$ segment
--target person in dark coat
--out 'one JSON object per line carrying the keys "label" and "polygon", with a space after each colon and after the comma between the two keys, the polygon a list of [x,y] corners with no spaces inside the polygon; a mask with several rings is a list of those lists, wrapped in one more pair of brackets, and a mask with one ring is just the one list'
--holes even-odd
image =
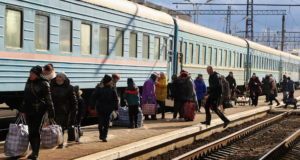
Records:
{"label": "person in dark coat", "polygon": [[130,129],[131,128],[138,128],[138,117],[140,101],[140,96],[139,89],[135,84],[132,78],[128,78],[127,81],[127,85],[128,85],[126,89],[125,90],[125,94],[124,92],[123,97],[129,109]]}
{"label": "person in dark coat", "polygon": [[[84,100],[81,96],[83,93],[80,89],[78,85],[74,86],[75,92],[77,98],[78,106],[78,112],[76,118],[78,126],[79,136],[82,135],[81,128],[81,126],[82,118],[83,120],[86,114],[87,108],[86,104]],[[80,139],[78,139],[78,142],[80,142]]]}
{"label": "person in dark coat", "polygon": [[103,142],[107,142],[107,136],[110,118],[111,113],[114,111],[118,112],[118,97],[116,92],[112,86],[112,77],[106,74],[102,80],[103,83],[98,84],[92,94],[90,101],[90,106],[93,111],[95,107],[96,107],[98,115],[98,129],[100,134],[99,139],[103,141]]}
{"label": "person in dark coat", "polygon": [[295,85],[293,79],[292,81],[290,77],[287,78],[288,84],[288,90],[289,98],[294,98]]}
{"label": "person in dark coat", "polygon": [[269,102],[269,94],[270,90],[269,85],[269,76],[267,73],[264,79],[263,77],[262,84],[262,91],[265,96],[266,96],[266,100],[265,103],[268,102]]}
{"label": "person in dark coat", "polygon": [[221,77],[222,83],[222,94],[220,102],[220,108],[221,112],[225,113],[224,112],[225,110],[223,106],[224,106],[223,104],[228,101],[229,101],[230,97],[230,89],[229,84],[226,80],[224,75],[219,76]]}
{"label": "person in dark coat", "polygon": [[179,119],[180,121],[184,121],[183,110],[184,101],[186,100],[185,98],[185,94],[184,85],[181,79],[175,74],[172,77],[172,86],[170,98],[174,100],[174,110],[173,117],[172,121],[176,121],[177,115],[179,112]]}
{"label": "person in dark coat", "polygon": [[283,75],[282,87],[283,95],[283,100],[286,100],[287,98],[288,85],[288,81],[286,75]]}
{"label": "person in dark coat", "polygon": [[233,72],[229,72],[229,74],[226,78],[226,80],[229,84],[230,91],[231,93],[231,97],[235,96],[234,95],[234,91],[236,88],[236,81],[234,77],[233,76]]}
{"label": "person in dark coat", "polygon": [[48,117],[51,122],[54,117],[54,110],[50,91],[50,87],[47,79],[42,76],[42,68],[39,66],[34,66],[30,71],[30,75],[26,83],[24,93],[24,97],[23,102],[19,109],[19,115],[24,117],[24,112],[26,115],[29,133],[29,140],[32,150],[32,154],[27,157],[29,159],[36,159],[38,158],[40,142],[40,132],[39,132],[43,117],[46,112],[48,112]]}
{"label": "person in dark coat", "polygon": [[224,126],[223,126],[225,129],[230,122],[223,114],[218,108],[222,92],[222,84],[221,79],[219,73],[215,72],[214,71],[212,66],[208,66],[207,68],[207,72],[210,76],[209,77],[209,87],[210,93],[205,105],[206,117],[206,121],[200,123],[203,124],[210,125],[211,119],[210,107],[211,105],[213,110],[224,122]]}
{"label": "person in dark coat", "polygon": [[277,102],[277,106],[281,105],[280,104],[276,98],[278,96],[277,93],[277,89],[275,79],[272,77],[269,78],[270,84],[269,83],[270,87],[270,92],[269,97],[270,103],[267,105],[272,105],[272,101],[275,100]]}
{"label": "person in dark coat", "polygon": [[258,96],[262,94],[262,91],[260,86],[262,85],[260,81],[258,75],[257,77],[255,73],[253,73],[252,78],[251,77],[247,86],[250,88],[250,95],[252,102],[252,106],[254,105],[256,107],[258,103]]}
{"label": "person in dark coat", "polygon": [[197,98],[199,106],[199,112],[202,104],[202,100],[203,100],[205,95],[207,92],[207,88],[205,83],[203,79],[203,75],[201,74],[200,73],[194,82],[196,86],[196,90]]}
{"label": "person in dark coat", "polygon": [[[197,98],[195,89],[194,84],[194,82],[191,77],[188,73],[189,72],[185,72],[181,73],[181,75],[182,79],[185,92],[185,98],[187,102],[191,102],[196,104],[196,108],[197,106]],[[187,121],[191,121],[193,119],[186,119]]]}
{"label": "person in dark coat", "polygon": [[[78,104],[74,88],[71,84],[70,80],[68,79],[66,74],[63,72],[58,72],[56,78],[53,79],[50,84],[51,94],[53,101],[55,111],[56,115],[55,119],[56,123],[62,127],[63,134],[65,133],[64,132],[67,128],[69,124],[70,119],[71,120],[71,124],[73,124],[75,120],[78,108]],[[59,147],[63,147],[63,143],[59,146]]]}

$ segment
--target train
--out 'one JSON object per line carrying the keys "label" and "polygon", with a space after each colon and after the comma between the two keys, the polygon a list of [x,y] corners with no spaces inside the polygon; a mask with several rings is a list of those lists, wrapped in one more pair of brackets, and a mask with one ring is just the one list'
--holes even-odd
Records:
{"label": "train", "polygon": [[122,98],[122,93],[127,84],[127,78],[133,78],[137,86],[142,90],[143,84],[153,72],[165,72],[170,84],[172,74],[179,74],[181,70],[187,70],[193,78],[202,73],[206,82],[209,76],[206,71],[206,67],[211,64],[216,72],[226,75],[232,71],[239,87],[244,88],[253,73],[261,78],[271,73],[278,83],[279,90],[283,73],[295,81],[297,88],[299,84],[299,67],[300,57],[287,53],[244,39],[227,34],[171,16],[166,13],[139,4],[124,0],[105,1],[101,0],[0,0],[0,103],[4,103],[12,109],[18,108],[22,100],[24,87],[31,68],[36,65],[43,66],[48,63],[52,63],[56,72],[61,71],[65,72],[73,85],[79,85],[83,92],[83,98],[88,102],[91,94],[96,85],[100,82],[104,74],[118,73],[122,78],[118,83],[118,95]]}

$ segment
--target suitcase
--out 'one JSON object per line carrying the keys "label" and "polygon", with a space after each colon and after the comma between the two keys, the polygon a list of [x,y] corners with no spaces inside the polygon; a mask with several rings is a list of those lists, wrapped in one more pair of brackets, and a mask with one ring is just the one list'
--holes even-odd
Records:
{"label": "suitcase", "polygon": [[184,105],[184,118],[188,120],[194,120],[195,118],[196,104],[191,102],[186,102]]}
{"label": "suitcase", "polygon": [[172,100],[166,99],[165,102],[165,106],[172,107],[174,107],[174,101]]}

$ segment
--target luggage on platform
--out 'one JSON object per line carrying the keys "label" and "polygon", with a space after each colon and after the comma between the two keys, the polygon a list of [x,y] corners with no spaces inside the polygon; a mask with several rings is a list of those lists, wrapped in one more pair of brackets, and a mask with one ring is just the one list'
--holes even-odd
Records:
{"label": "luggage on platform", "polygon": [[[118,119],[114,121],[113,122],[113,126],[119,126],[130,127],[129,112],[129,108],[127,107],[119,107],[118,113],[119,113]],[[138,120],[138,127],[142,127],[143,125],[143,114],[140,108],[139,107]]]}
{"label": "luggage on platform", "polygon": [[[6,156],[14,156],[12,157],[21,156],[26,156],[29,150],[29,138],[28,125],[25,125],[26,123],[24,116],[19,116],[15,124],[10,124],[9,129],[9,131],[6,137],[5,143],[4,150]],[[20,122],[21,119],[21,124],[17,124]]]}
{"label": "luggage on platform", "polygon": [[223,103],[223,108],[226,109],[224,108],[229,108],[233,107],[232,101],[230,100],[226,101]]}
{"label": "luggage on platform", "polygon": [[79,137],[80,132],[79,134],[78,124],[76,119],[75,117],[74,124],[69,126],[68,127],[68,141],[75,141],[77,142],[80,136]]}
{"label": "luggage on platform", "polygon": [[157,107],[156,109],[156,104],[149,104],[147,103],[142,105],[142,109],[143,115],[156,115],[156,111]]}
{"label": "luggage on platform", "polygon": [[42,128],[41,132],[41,136],[42,146],[45,148],[52,148],[59,145],[63,143],[63,138],[62,129],[60,125],[57,125],[52,119],[51,123],[53,123],[47,127],[43,128]]}
{"label": "luggage on platform", "polygon": [[187,120],[194,120],[195,116],[196,106],[196,104],[191,102],[186,102],[184,105],[184,118]]}
{"label": "luggage on platform", "polygon": [[165,106],[170,107],[174,107],[174,100],[165,99]]}

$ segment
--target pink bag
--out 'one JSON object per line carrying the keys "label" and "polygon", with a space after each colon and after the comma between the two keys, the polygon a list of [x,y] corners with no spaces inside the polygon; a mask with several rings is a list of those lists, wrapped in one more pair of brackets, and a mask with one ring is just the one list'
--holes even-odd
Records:
{"label": "pink bag", "polygon": [[195,116],[196,104],[191,102],[186,102],[184,105],[184,118],[190,120],[194,120],[195,118]]}
{"label": "pink bag", "polygon": [[156,104],[143,104],[142,107],[143,115],[156,115]]}

